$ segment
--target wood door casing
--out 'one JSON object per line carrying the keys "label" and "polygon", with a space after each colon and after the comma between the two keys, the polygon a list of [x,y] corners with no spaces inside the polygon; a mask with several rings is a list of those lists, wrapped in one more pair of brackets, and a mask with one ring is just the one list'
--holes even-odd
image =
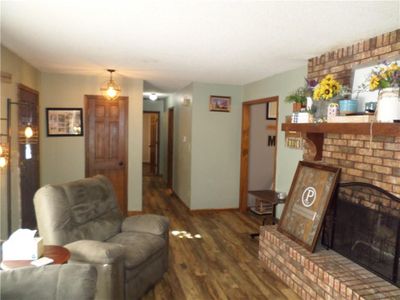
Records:
{"label": "wood door casing", "polygon": [[168,113],[168,135],[167,156],[167,187],[173,190],[173,150],[174,130],[174,108],[169,108]]}
{"label": "wood door casing", "polygon": [[150,121],[150,146],[149,144],[150,150],[150,164],[151,172],[155,175],[157,175],[158,164],[157,157],[157,130],[158,122],[157,115],[153,114],[151,114]]}
{"label": "wood door casing", "polygon": [[103,96],[85,95],[85,122],[86,126],[85,143],[85,151],[86,155],[85,168],[86,177],[93,176],[99,174],[105,175],[112,182],[119,206],[125,216],[127,213],[127,131],[128,118],[127,120],[128,104],[128,97],[120,97],[115,101],[106,100]]}
{"label": "wood door casing", "polygon": [[149,144],[150,150],[150,165],[151,173],[155,175],[159,175],[159,125],[160,127],[159,120],[159,112],[143,112],[150,115],[150,146]]}
{"label": "wood door casing", "polygon": [[[277,96],[267,98],[254,100],[243,102],[242,107],[242,114],[241,147],[240,177],[240,191],[239,210],[243,212],[247,211],[248,183],[249,169],[249,158],[250,136],[250,106],[256,104],[272,102],[277,102],[277,111],[279,116],[279,97]],[[273,181],[275,187],[276,185],[275,181],[276,171],[276,149],[275,147],[274,172]],[[276,139],[276,145],[278,145],[278,134]],[[278,124],[278,117],[275,123]]]}
{"label": "wood door casing", "polygon": [[[35,193],[40,187],[39,132],[39,94],[37,91],[20,84],[18,86],[18,142],[20,177],[21,209],[21,228],[37,229],[36,220],[33,202],[33,198]],[[31,138],[27,139],[24,132],[26,127],[28,124],[32,127],[34,135]]]}

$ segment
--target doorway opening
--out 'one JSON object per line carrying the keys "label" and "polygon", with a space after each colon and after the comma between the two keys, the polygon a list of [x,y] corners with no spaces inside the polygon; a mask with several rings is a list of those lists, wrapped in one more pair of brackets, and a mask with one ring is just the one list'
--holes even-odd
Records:
{"label": "doorway opening", "polygon": [[240,199],[239,208],[241,212],[246,212],[253,203],[249,203],[249,190],[275,190],[276,158],[277,132],[279,105],[279,96],[272,97],[248,101],[242,104],[242,122],[241,157],[240,182]]}
{"label": "doorway opening", "polygon": [[144,111],[143,114],[143,162],[143,176],[158,176],[160,171],[159,169],[160,151],[160,142],[159,144],[160,136],[160,112],[156,112]]}

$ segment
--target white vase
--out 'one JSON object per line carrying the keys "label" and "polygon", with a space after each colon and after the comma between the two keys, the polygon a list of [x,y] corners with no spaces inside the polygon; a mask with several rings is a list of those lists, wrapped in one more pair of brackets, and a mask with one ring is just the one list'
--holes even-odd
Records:
{"label": "white vase", "polygon": [[393,120],[400,119],[400,107],[399,88],[385,88],[379,91],[377,106],[376,114],[376,118],[378,122],[393,122]]}

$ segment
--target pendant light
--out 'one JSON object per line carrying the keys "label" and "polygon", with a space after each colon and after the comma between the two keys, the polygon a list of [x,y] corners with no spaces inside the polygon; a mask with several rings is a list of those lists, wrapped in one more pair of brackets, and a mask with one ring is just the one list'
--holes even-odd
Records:
{"label": "pendant light", "polygon": [[103,84],[100,90],[105,98],[109,100],[115,100],[119,97],[121,90],[120,86],[112,79],[112,75],[115,70],[113,69],[107,69],[108,72],[110,72],[110,79]]}

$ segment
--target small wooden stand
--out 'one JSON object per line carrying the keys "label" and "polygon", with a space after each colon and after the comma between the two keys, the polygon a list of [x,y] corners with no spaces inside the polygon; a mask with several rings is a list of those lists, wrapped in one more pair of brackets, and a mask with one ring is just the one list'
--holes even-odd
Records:
{"label": "small wooden stand", "polygon": [[[272,215],[272,224],[275,224],[277,220],[275,210],[277,203],[278,205],[277,192],[270,190],[260,190],[258,191],[248,191],[249,194],[255,197],[255,206],[249,209],[254,213],[260,215]],[[260,235],[258,233],[252,233],[249,235],[253,238]],[[266,216],[263,221],[263,225],[265,226]]]}

